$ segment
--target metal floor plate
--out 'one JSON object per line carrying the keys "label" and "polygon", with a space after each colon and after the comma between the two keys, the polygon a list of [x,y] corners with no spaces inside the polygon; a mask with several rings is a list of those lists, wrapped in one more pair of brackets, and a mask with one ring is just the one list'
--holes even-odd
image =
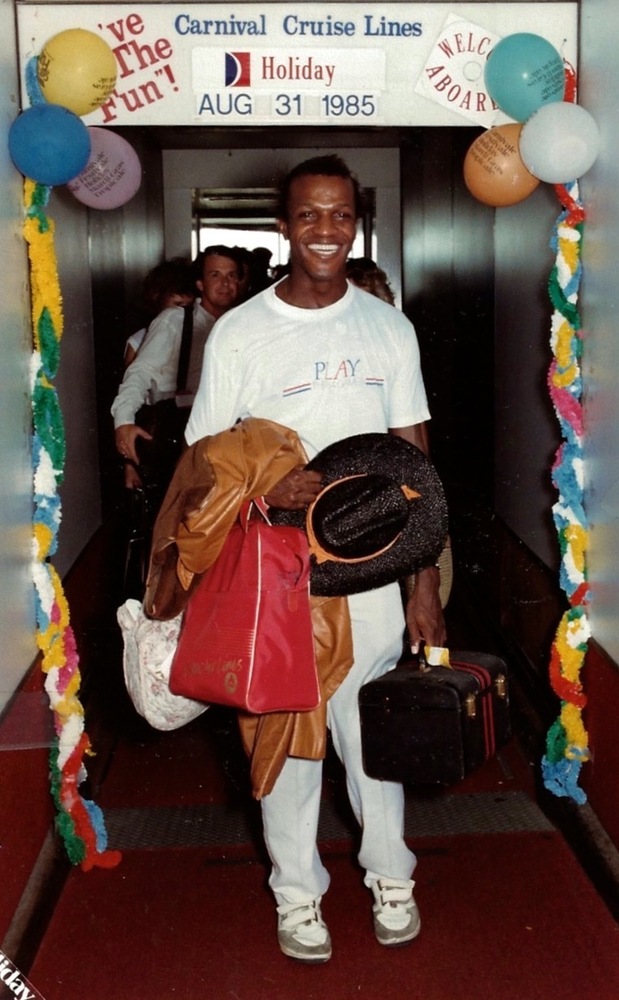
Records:
{"label": "metal floor plate", "polygon": [[[111,808],[104,811],[110,849],[122,850],[176,847],[251,845],[259,828],[259,806],[252,801],[246,809],[217,804],[144,808]],[[417,838],[478,834],[551,831],[555,829],[531,798],[523,792],[493,792],[474,794],[445,794],[430,798],[417,798],[407,793],[405,816],[405,835]],[[324,799],[321,809],[318,838],[320,842],[349,840],[352,830],[332,802]]]}

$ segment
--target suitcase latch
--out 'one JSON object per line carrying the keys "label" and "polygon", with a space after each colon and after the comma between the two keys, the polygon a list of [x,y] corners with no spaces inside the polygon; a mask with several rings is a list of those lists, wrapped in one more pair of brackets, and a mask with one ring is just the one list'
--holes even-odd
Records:
{"label": "suitcase latch", "polygon": [[477,708],[476,699],[475,695],[471,693],[466,697],[465,702],[465,706],[466,714],[468,718],[473,718],[476,716]]}
{"label": "suitcase latch", "polygon": [[502,698],[506,698],[507,694],[507,690],[506,679],[505,675],[501,674],[497,676],[495,681],[495,685],[497,697]]}

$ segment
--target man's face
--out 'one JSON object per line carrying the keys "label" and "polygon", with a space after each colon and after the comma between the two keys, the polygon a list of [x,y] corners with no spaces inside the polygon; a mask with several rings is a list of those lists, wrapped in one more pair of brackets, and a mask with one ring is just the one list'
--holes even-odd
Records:
{"label": "man's face", "polygon": [[209,254],[204,258],[203,275],[202,280],[196,283],[201,293],[201,301],[204,308],[213,315],[217,317],[221,315],[235,304],[239,295],[239,274],[237,264],[230,258],[214,254]]}
{"label": "man's face", "polygon": [[330,281],[345,276],[346,262],[356,235],[356,220],[354,192],[352,182],[348,179],[337,176],[315,175],[301,175],[293,181],[290,188],[287,207],[288,217],[281,222],[281,233],[290,241],[290,254],[293,270],[304,272],[313,282]]}

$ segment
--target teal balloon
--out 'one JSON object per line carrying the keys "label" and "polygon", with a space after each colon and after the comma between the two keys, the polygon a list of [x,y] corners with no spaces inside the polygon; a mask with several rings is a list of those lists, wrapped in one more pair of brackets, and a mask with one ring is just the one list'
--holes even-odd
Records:
{"label": "teal balloon", "polygon": [[10,156],[17,169],[26,177],[38,183],[48,186],[64,185],[78,175],[85,167],[90,155],[91,141],[88,129],[79,117],[63,106],[41,102],[22,112],[10,127],[8,141]]}
{"label": "teal balloon", "polygon": [[559,52],[543,37],[530,33],[517,33],[505,37],[496,44],[489,54],[484,71],[485,87],[491,98],[503,112],[518,122],[524,122],[544,104],[563,100],[565,88],[565,72],[563,60]]}

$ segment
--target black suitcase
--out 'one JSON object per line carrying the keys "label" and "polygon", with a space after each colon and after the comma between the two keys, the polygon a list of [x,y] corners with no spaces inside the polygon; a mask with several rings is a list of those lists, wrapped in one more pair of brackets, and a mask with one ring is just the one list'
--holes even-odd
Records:
{"label": "black suitcase", "polygon": [[406,783],[450,785],[456,783],[494,754],[511,736],[507,670],[505,662],[493,654],[451,651],[450,656],[451,667],[403,665],[362,687],[359,693],[363,763],[369,777]]}

